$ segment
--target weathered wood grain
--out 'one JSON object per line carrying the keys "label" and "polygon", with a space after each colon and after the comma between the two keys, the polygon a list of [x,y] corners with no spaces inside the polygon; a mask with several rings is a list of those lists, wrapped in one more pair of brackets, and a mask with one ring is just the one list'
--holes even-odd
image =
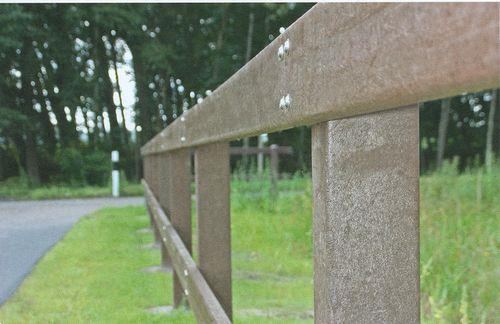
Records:
{"label": "weathered wood grain", "polygon": [[230,319],[232,318],[232,294],[231,271],[231,233],[230,210],[230,176],[229,153],[229,144],[227,142],[207,145],[195,148],[195,167],[198,245],[198,264],[201,272]]}
{"label": "weathered wood grain", "polygon": [[[249,155],[262,153],[263,154],[271,154],[273,148],[269,147],[260,148],[256,147],[230,147],[229,150],[231,155],[242,155],[246,154]],[[276,146],[274,149],[275,152],[279,154],[286,154],[290,155],[293,154],[293,148],[289,146]]]}
{"label": "weathered wood grain", "polygon": [[149,187],[147,182],[143,181],[143,185],[145,190],[146,201],[152,212],[159,229],[163,244],[167,249],[171,258],[175,272],[180,273],[179,281],[183,289],[199,323],[231,323],[225,312],[198,269],[188,250],[184,244],[181,238],[172,225],[159,204]]}
{"label": "weathered wood grain", "polygon": [[[166,206],[162,206],[166,211],[172,225],[182,240],[189,253],[191,253],[192,242],[191,213],[191,154],[189,149],[182,149],[168,152],[168,168],[165,172],[168,179],[168,193]],[[174,301],[174,307],[180,306],[184,296],[183,290],[178,277],[182,275],[174,271],[173,275]]]}
{"label": "weathered wood grain", "polygon": [[[170,185],[171,177],[169,173],[170,169],[170,165],[169,161],[170,153],[168,152],[159,154],[151,156],[156,160],[156,166],[155,173],[151,175],[151,179],[153,180],[157,187],[157,191],[155,192],[155,196],[158,197],[158,201],[161,207],[166,210],[169,203],[170,195],[172,194]],[[162,266],[166,269],[172,269],[172,266],[170,258],[166,249],[162,244],[161,247],[161,262]],[[159,225],[157,223],[154,230],[155,232],[155,238],[156,236],[159,243],[161,239],[160,233],[158,229]]]}
{"label": "weathered wood grain", "polygon": [[313,215],[315,323],[419,323],[419,160],[418,105],[393,110],[322,123],[314,126],[312,130],[312,170],[314,194]]}

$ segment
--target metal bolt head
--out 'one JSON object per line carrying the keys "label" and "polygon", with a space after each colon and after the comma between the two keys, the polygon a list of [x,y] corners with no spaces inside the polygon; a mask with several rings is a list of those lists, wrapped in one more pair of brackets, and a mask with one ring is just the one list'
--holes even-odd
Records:
{"label": "metal bolt head", "polygon": [[184,293],[187,297],[189,294],[187,289],[185,289],[184,292]]}
{"label": "metal bolt head", "polygon": [[184,122],[185,121],[185,117],[183,116],[181,116],[181,121]]}
{"label": "metal bolt head", "polygon": [[291,98],[290,94],[287,94],[284,98],[284,102],[285,108],[290,108],[291,104]]}
{"label": "metal bolt head", "polygon": [[183,142],[187,139],[183,136],[181,138],[182,143]]}
{"label": "metal bolt head", "polygon": [[290,40],[288,39],[287,38],[283,46],[284,54],[288,54],[290,49]]}
{"label": "metal bolt head", "polygon": [[284,49],[283,45],[281,45],[278,50],[278,58],[280,61],[283,60],[285,52]]}
{"label": "metal bolt head", "polygon": [[188,272],[186,268],[184,271],[184,276],[188,277],[186,276],[188,276]]}
{"label": "metal bolt head", "polygon": [[284,109],[286,108],[285,99],[285,97],[281,97],[280,100],[279,104],[279,108],[283,110]]}

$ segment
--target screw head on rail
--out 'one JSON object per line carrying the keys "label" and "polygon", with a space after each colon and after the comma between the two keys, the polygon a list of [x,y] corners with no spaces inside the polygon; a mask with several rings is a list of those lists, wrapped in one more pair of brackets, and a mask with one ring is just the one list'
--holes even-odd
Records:
{"label": "screw head on rail", "polygon": [[284,98],[284,102],[285,108],[290,108],[291,104],[291,98],[290,94],[287,94]]}
{"label": "screw head on rail", "polygon": [[188,272],[186,268],[184,271],[184,276],[188,277],[186,276],[188,276]]}
{"label": "screw head on rail", "polygon": [[283,46],[284,54],[288,54],[290,49],[290,40],[288,39],[287,38]]}
{"label": "screw head on rail", "polygon": [[283,110],[284,109],[286,108],[285,99],[285,97],[281,97],[280,100],[279,104],[279,108]]}
{"label": "screw head on rail", "polygon": [[278,58],[280,61],[283,60],[285,52],[284,49],[283,45],[281,45],[278,50]]}
{"label": "screw head on rail", "polygon": [[186,139],[183,135],[181,138],[181,142],[184,142]]}
{"label": "screw head on rail", "polygon": [[183,122],[185,121],[185,117],[183,116],[182,115],[180,120]]}

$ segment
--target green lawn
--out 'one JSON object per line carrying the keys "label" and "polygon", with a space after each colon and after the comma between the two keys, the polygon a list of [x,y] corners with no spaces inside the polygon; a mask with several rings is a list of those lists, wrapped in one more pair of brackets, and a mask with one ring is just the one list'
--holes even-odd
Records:
{"label": "green lawn", "polygon": [[[107,197],[111,197],[111,186],[99,187],[101,186],[82,186],[54,185],[42,186],[35,188],[31,188],[26,182],[19,178],[11,178],[0,183],[0,199],[26,199],[33,200],[50,199],[73,198],[84,198]],[[120,189],[120,196],[138,196],[143,195],[143,189],[141,184],[137,183],[128,183],[123,180]]]}
{"label": "green lawn", "polygon": [[[61,243],[45,256],[14,296],[0,310],[1,324],[16,323],[88,322],[95,323],[138,323],[153,322],[190,323],[195,321],[190,311],[177,310],[168,315],[152,315],[145,312],[147,308],[171,303],[171,275],[143,273],[142,268],[160,263],[159,250],[142,250],[141,245],[152,241],[152,235],[136,231],[149,225],[144,207],[103,210],[80,221]],[[496,272],[499,267],[497,257],[498,245],[499,185],[497,168],[494,175],[478,177],[476,170],[458,176],[449,168],[438,174],[421,178],[421,276],[422,320],[426,323],[490,323],[496,320],[494,312],[498,288]],[[232,181],[233,296],[236,323],[297,323],[312,322],[311,314],[313,306],[311,228],[311,182],[300,177],[280,182],[280,189],[287,192],[274,202],[266,197],[268,185],[266,180],[248,182]]]}

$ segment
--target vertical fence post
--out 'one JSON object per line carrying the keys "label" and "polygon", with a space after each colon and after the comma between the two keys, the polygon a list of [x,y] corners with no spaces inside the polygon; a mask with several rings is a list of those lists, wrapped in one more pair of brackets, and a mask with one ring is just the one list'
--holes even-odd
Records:
{"label": "vertical fence post", "polygon": [[[168,162],[168,169],[167,173],[168,181],[168,196],[166,205],[164,208],[173,226],[182,240],[188,251],[191,252],[192,241],[191,224],[191,149],[180,149],[174,151],[168,152],[169,157]],[[178,307],[182,304],[184,293],[178,277],[184,273],[178,274],[174,271],[173,276],[173,293],[174,307]]]}
{"label": "vertical fence post", "polygon": [[[169,202],[169,197],[171,193],[170,183],[171,179],[170,166],[170,153],[169,152],[165,153],[162,153],[155,155],[157,160],[157,171],[153,176],[155,181],[157,181],[158,190],[155,195],[159,203],[163,210],[167,210]],[[161,265],[164,270],[169,271],[173,271],[172,262],[164,245],[161,241],[161,236],[158,228],[156,227],[155,231],[155,235],[157,238],[157,242],[160,242],[161,256]]]}
{"label": "vertical fence post", "polygon": [[270,175],[270,193],[272,197],[277,197],[278,193],[277,187],[277,183],[279,174],[279,158],[278,145],[274,144],[273,143],[270,147],[270,169],[269,167]]}
{"label": "vertical fence post", "polygon": [[229,199],[230,187],[229,143],[216,143],[195,148],[195,170],[198,237],[198,248],[199,268],[201,272],[228,316],[231,320],[232,316],[231,257],[230,212],[230,203]]}
{"label": "vertical fence post", "polygon": [[[149,162],[148,163],[149,174],[147,180],[152,191],[155,196],[158,197],[157,179],[158,171],[158,155],[149,155],[148,158]],[[152,217],[151,222],[151,223],[156,243],[160,243],[160,234],[153,218]]]}
{"label": "vertical fence post", "polygon": [[[151,169],[150,162],[150,156],[144,156],[143,161],[143,177],[145,181],[149,184],[150,184],[150,178],[151,180],[150,173]],[[151,227],[154,232],[154,220],[153,215],[148,204],[146,203],[147,210],[150,218]],[[145,191],[145,195],[146,197],[146,193]]]}
{"label": "vertical fence post", "polygon": [[313,210],[314,252],[315,323],[419,323],[419,159],[418,106],[414,105],[384,112],[322,123],[314,126],[312,130],[312,151],[314,198]]}

